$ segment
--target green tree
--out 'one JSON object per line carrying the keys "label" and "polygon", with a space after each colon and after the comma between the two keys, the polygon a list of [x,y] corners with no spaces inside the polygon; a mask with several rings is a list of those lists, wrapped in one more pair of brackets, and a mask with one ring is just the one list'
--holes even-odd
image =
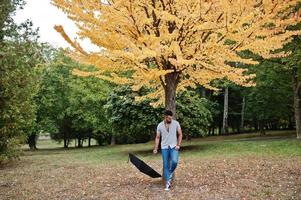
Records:
{"label": "green tree", "polygon": [[205,98],[200,97],[200,95],[194,91],[188,90],[179,94],[178,93],[178,98],[177,102],[178,108],[178,119],[181,124],[184,136],[188,139],[191,137],[195,137],[204,136],[208,134],[208,129],[210,125],[213,121],[213,117],[214,103]]}
{"label": "green tree", "polygon": [[[300,36],[296,36],[292,41],[292,42],[285,46],[284,50],[287,51],[291,51],[292,53],[288,56],[280,60],[280,59],[276,60],[277,64],[282,66],[283,70],[285,70],[287,74],[289,74],[291,82],[290,82],[292,94],[293,103],[292,104],[294,115],[294,122],[296,129],[296,134],[298,139],[301,139],[301,45],[300,47],[301,38]],[[299,25],[294,27],[296,29],[300,29],[301,27],[301,22]]]}
{"label": "green tree", "polygon": [[261,134],[265,134],[265,129],[278,129],[281,121],[285,120],[288,122],[292,115],[292,96],[291,83],[290,75],[278,63],[272,62],[268,60],[263,60],[260,65],[254,66],[253,70],[256,74],[256,80],[257,86],[253,88],[246,90],[246,119],[255,121],[254,122],[257,130],[257,125]]}
{"label": "green tree", "polygon": [[86,70],[93,70],[93,67],[84,66],[71,60],[71,59],[65,56],[63,51],[57,51],[49,65],[44,67],[41,77],[41,84],[37,99],[37,103],[39,106],[38,113],[39,123],[42,130],[51,134],[52,139],[59,141],[64,141],[64,146],[66,149],[72,139],[78,139],[78,146],[81,147],[83,140],[87,139],[96,138],[101,144],[100,134],[107,134],[107,123],[103,106],[106,102],[107,94],[111,88],[105,81],[92,77],[84,79],[84,78],[72,75],[73,68],[83,68]]}
{"label": "green tree", "polygon": [[129,143],[146,142],[153,138],[155,132],[156,126],[161,117],[161,113],[163,113],[163,108],[154,108],[149,105],[150,100],[146,100],[139,102],[135,101],[135,96],[139,96],[138,92],[133,92],[129,85],[124,86],[116,86],[110,94],[107,103],[105,107],[106,109],[107,116],[112,128],[111,144],[120,143]]}
{"label": "green tree", "polygon": [[[154,138],[157,124],[162,120],[164,108],[160,107],[155,108],[149,105],[150,99],[139,102],[135,101],[135,97],[143,95],[143,93],[133,92],[129,86],[117,86],[110,94],[106,106],[106,110],[112,129],[112,137],[111,144],[118,143],[131,143],[146,142]],[[215,108],[216,104],[204,98],[201,98],[199,94],[194,90],[190,90],[178,94],[178,106],[177,117],[187,138],[207,135],[208,126],[212,123],[212,116],[216,109]],[[143,92],[148,92],[146,91],[140,91]],[[145,88],[141,89],[145,90]]]}
{"label": "green tree", "polygon": [[0,162],[5,162],[17,157],[19,152],[17,146],[26,140],[28,134],[32,131],[36,116],[36,106],[33,99],[37,90],[36,75],[36,68],[38,63],[43,62],[43,57],[41,54],[41,50],[42,46],[37,42],[38,34],[36,30],[33,30],[31,21],[26,21],[18,26],[13,22],[12,17],[15,11],[19,6],[23,5],[23,1],[5,1],[1,4],[0,37],[0,64],[1,68],[0,89],[0,94],[1,98],[0,103],[1,116],[0,121]]}
{"label": "green tree", "polygon": [[102,138],[107,135],[110,130],[108,123],[103,105],[106,104],[107,97],[110,91],[110,87],[109,84],[102,80],[95,77],[84,78],[72,75],[69,85],[69,90],[67,113],[72,119],[72,128],[76,131],[76,136],[74,137],[78,139],[78,147],[82,146],[82,141],[88,137],[88,146],[91,146],[91,139],[94,138],[101,144],[104,142]]}

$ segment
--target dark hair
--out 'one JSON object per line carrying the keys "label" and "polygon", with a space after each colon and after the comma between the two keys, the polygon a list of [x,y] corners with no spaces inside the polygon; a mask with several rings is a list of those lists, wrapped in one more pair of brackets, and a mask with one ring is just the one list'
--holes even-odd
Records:
{"label": "dark hair", "polygon": [[173,115],[172,111],[168,110],[165,110],[164,115],[167,116],[173,116]]}

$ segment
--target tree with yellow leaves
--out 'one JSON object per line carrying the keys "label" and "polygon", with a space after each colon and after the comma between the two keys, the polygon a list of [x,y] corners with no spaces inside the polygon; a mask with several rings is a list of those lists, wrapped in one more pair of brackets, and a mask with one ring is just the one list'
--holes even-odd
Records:
{"label": "tree with yellow leaves", "polygon": [[288,31],[286,28],[299,22],[300,14],[293,11],[299,0],[169,0],[52,0],[53,4],[64,11],[76,24],[79,28],[78,35],[82,38],[88,38],[94,44],[100,47],[98,52],[86,52],[79,44],[68,37],[62,26],[55,26],[56,29],[75,50],[69,52],[71,57],[82,63],[95,65],[98,70],[93,72],[75,71],[75,74],[83,76],[96,76],[120,84],[131,84],[133,90],[138,90],[143,86],[150,88],[152,92],[136,99],[151,98],[157,100],[154,105],[158,105],[165,102],[165,108],[176,112],[176,92],[189,87],[193,88],[200,85],[213,90],[220,90],[211,85],[212,80],[225,78],[239,85],[247,87],[256,85],[252,80],[255,74],[247,74],[247,69],[233,67],[232,63],[251,64],[257,64],[255,60],[239,57],[238,52],[248,50],[265,58],[268,58],[285,55],[273,52],[291,40],[291,36],[300,34],[300,31]]}

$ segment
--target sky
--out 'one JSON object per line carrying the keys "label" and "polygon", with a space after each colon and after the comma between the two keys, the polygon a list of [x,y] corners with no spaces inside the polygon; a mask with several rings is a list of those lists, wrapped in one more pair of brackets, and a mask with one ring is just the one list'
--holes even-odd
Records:
{"label": "sky", "polygon": [[[47,42],[56,47],[70,47],[70,45],[63,39],[59,33],[55,31],[53,27],[56,25],[63,25],[66,32],[72,40],[76,37],[76,33],[78,29],[72,20],[68,19],[67,15],[60,10],[56,7],[51,4],[51,0],[25,0],[26,4],[23,10],[18,10],[15,14],[14,19],[16,23],[20,23],[26,20],[26,19],[30,19],[33,23],[34,27],[39,27],[40,42]],[[90,42],[87,38],[83,41],[78,40],[84,49],[90,51],[97,50],[97,47],[90,43]]]}

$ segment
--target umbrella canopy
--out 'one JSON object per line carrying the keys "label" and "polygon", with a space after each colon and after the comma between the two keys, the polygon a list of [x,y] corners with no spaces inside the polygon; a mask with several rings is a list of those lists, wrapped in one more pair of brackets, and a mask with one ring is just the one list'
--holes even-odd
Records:
{"label": "umbrella canopy", "polygon": [[139,158],[134,155],[130,153],[129,154],[129,158],[132,164],[134,164],[138,170],[147,175],[148,175],[153,178],[157,178],[162,177],[161,175],[148,165],[143,161],[139,159]]}

